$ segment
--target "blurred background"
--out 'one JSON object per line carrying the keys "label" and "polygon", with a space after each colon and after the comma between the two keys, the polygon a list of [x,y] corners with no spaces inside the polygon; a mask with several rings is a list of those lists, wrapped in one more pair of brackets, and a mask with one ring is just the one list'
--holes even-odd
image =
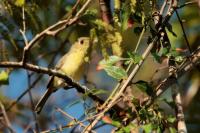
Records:
{"label": "blurred background", "polygon": [[[34,106],[45,91],[49,76],[44,74],[40,74],[22,69],[9,69],[9,84],[0,84],[0,100],[6,109],[16,100],[19,100],[16,105],[12,106],[7,112],[8,117],[11,122],[12,128],[17,132],[33,132],[37,125],[35,120],[37,120],[40,130],[54,129],[60,127],[58,126],[67,124],[72,121],[54,108],[57,107],[68,113],[70,115],[77,119],[83,120],[86,115],[92,115],[95,109],[95,105],[90,98],[86,98],[74,89],[66,90],[61,89],[52,95],[48,101],[40,115],[35,115],[32,110]],[[54,37],[48,36],[38,41],[31,50],[29,54],[28,61],[34,64],[45,67],[54,68],[55,65],[60,57],[68,51],[71,45],[76,41],[78,37],[86,36],[90,36],[90,32],[92,25],[88,24],[88,17],[82,19],[79,23],[69,27],[55,36]],[[22,36],[19,31],[22,27],[22,8],[16,4],[13,0],[0,0],[0,61],[18,61],[21,59],[24,46],[24,41]],[[27,0],[25,8],[26,22],[26,35],[29,41],[37,34],[49,26],[55,23],[68,13],[76,2],[75,0],[50,0],[46,1],[34,0]],[[195,69],[181,77],[178,81],[183,99],[184,111],[188,132],[192,133],[196,133],[200,131],[200,115],[199,111],[200,107],[200,93],[199,89],[200,79],[200,73]],[[107,75],[105,71],[97,71],[98,62],[103,59],[101,52],[98,48],[93,51],[91,60],[80,83],[89,87],[105,90],[105,93],[101,94],[101,98],[106,98],[117,83],[118,81]],[[192,50],[194,50],[199,46],[200,40],[200,9],[197,3],[185,7],[178,10],[180,16],[183,22],[187,37]],[[158,82],[167,76],[167,63],[158,64],[151,54],[147,59],[134,80],[135,81],[141,80]],[[169,23],[173,26],[173,30],[177,36],[173,36],[170,32],[168,34],[173,48],[187,49],[186,44],[181,27],[176,15],[174,14]],[[133,26],[131,26],[121,32],[122,38],[122,45],[125,51],[133,51],[140,36],[133,31],[139,24],[133,22]],[[89,9],[95,12],[95,18],[101,18],[99,4],[97,0],[93,0],[90,5]],[[145,32],[138,50],[141,55],[147,44],[149,32]],[[96,131],[101,132],[111,132],[113,126],[99,122],[100,126],[96,128]],[[65,132],[80,132],[78,127],[65,128]],[[171,100],[171,94],[170,89],[161,96]],[[169,113],[173,114],[173,110],[165,104],[162,104],[163,108]],[[21,98],[19,97],[32,85],[32,89]],[[137,94],[137,89],[134,85],[132,88],[134,93]],[[1,126],[0,129],[4,132],[9,132]],[[188,2],[184,0],[179,1],[180,5],[186,2]],[[111,6],[113,12],[113,1],[111,0]],[[0,72],[8,69],[0,68]],[[125,52],[123,55],[128,56]]]}

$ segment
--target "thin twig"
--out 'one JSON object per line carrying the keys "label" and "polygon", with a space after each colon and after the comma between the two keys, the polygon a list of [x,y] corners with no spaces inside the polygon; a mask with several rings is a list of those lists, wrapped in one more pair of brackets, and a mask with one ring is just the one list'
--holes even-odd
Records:
{"label": "thin twig", "polygon": [[68,19],[74,15],[72,14],[75,14],[77,8],[81,1],[82,0],[77,0],[73,7],[72,8],[63,18],[67,18]]}
{"label": "thin twig", "polygon": [[[30,100],[31,108],[33,116],[35,123],[35,128],[38,133],[39,131],[39,126],[38,125],[36,113],[35,114],[34,109],[35,105],[34,107],[33,97],[31,91],[31,89],[28,91],[28,92]],[[31,75],[27,70],[28,82],[28,88],[33,88],[31,86]]]}
{"label": "thin twig", "polygon": [[177,7],[177,9],[179,9],[189,5],[197,4],[199,2],[196,0],[192,1],[190,1],[183,4]]}
{"label": "thin twig", "polygon": [[169,4],[167,11],[167,13],[168,13],[172,6],[174,2],[175,1],[177,0],[168,0],[171,1],[167,4]]}
{"label": "thin twig", "polygon": [[5,110],[4,106],[0,100],[0,105],[1,111],[3,115],[5,122],[6,125],[12,133],[16,133],[15,132],[12,128],[10,121],[8,118],[8,117]]}
{"label": "thin twig", "polygon": [[168,76],[168,77],[161,81],[159,85],[157,85],[156,90],[155,96],[153,99],[151,98],[144,99],[143,103],[142,101],[142,105],[148,106],[147,107],[151,105],[156,98],[160,96],[163,92],[165,92],[167,88],[168,88],[175,83],[176,83],[176,82],[175,78],[172,78],[173,75],[176,75],[176,78],[179,78],[186,73],[200,64],[200,48],[199,48],[194,52],[192,53],[190,57],[189,57],[183,62],[181,66],[172,72],[171,72],[172,74]]}
{"label": "thin twig", "polygon": [[142,32],[141,32],[138,40],[134,51],[136,53],[140,44],[145,31],[145,27],[143,27],[142,30]]}
{"label": "thin twig", "polygon": [[[75,122],[75,124],[72,122],[73,123],[68,125],[72,125],[71,126],[79,124],[81,127],[86,127],[86,125],[82,124],[84,123],[75,118],[70,115],[62,110],[63,109],[57,108],[56,107],[56,111],[57,111],[64,115],[65,116],[66,116]],[[95,133],[95,131],[90,131],[93,133]]]}
{"label": "thin twig", "polygon": [[[40,81],[42,77],[42,75],[40,75],[34,80],[36,81],[32,81],[34,82],[30,85],[29,86],[17,99],[18,100],[14,100],[16,101],[12,102],[10,106],[7,106],[9,107],[5,110],[8,111],[21,100],[22,97],[23,99],[24,95],[25,95]],[[68,41],[66,40],[61,44],[60,48],[58,48],[56,53],[51,60],[48,66],[49,68],[55,59],[58,53],[58,51],[59,51],[63,48],[64,44]],[[33,74],[32,72],[31,76]]]}
{"label": "thin twig", "polygon": [[41,80],[42,76],[41,74],[37,79],[36,77],[36,80],[31,84],[29,88],[24,91],[19,97],[6,108],[6,113],[8,111],[14,106],[27,94],[38,82],[39,81]]}
{"label": "thin twig", "polygon": [[[105,106],[110,99],[111,101],[111,99],[115,94],[118,90],[123,81],[121,82],[119,82],[113,90],[109,97],[107,99],[102,106],[103,107],[99,107],[101,108],[105,107]],[[137,52],[137,50],[140,44],[145,31],[145,28],[143,28],[141,33],[140,34],[138,41],[136,45],[136,47],[134,51],[135,52]],[[128,66],[126,70],[127,74],[128,73],[130,69],[133,65],[135,63],[131,62]]]}
{"label": "thin twig", "polygon": [[51,35],[55,36],[56,34],[64,29],[69,26],[73,24],[80,18],[81,14],[83,14],[83,12],[84,12],[91,1],[92,0],[87,0],[82,7],[73,18],[70,17],[64,20],[61,20],[51,26],[50,26],[41,32],[37,34],[36,35],[24,48],[22,59],[23,66],[24,64],[25,66],[26,58],[27,60],[27,55],[29,51],[37,41],[46,35]]}
{"label": "thin twig", "polygon": [[168,0],[165,0],[163,3],[162,8],[161,6],[160,13],[158,14],[163,14],[165,10],[165,8],[167,4]]}
{"label": "thin twig", "polygon": [[170,12],[168,12],[165,18],[161,24],[162,25],[158,28],[158,32],[157,34],[144,52],[142,56],[143,58],[135,67],[132,71],[127,80],[125,80],[125,82],[115,95],[113,97],[106,101],[106,105],[104,102],[104,104],[101,108],[103,109],[92,123],[89,124],[83,131],[83,133],[88,133],[98,122],[104,115],[106,111],[107,112],[113,105],[113,102],[117,100],[122,94],[129,83],[134,77],[143,63],[146,58],[149,54],[151,50],[155,44],[159,39],[160,33],[162,31],[166,24],[169,20],[174,12],[175,9],[177,4],[176,1],[173,4],[172,9],[171,7]]}
{"label": "thin twig", "polygon": [[[176,83],[177,83],[177,81],[174,77],[173,79],[173,75],[176,75],[177,80],[178,79],[185,74],[191,70],[195,68],[196,68],[196,66],[200,65],[200,47],[192,53],[179,67],[175,70],[171,71],[171,75],[166,78],[159,83],[155,88],[156,92],[153,98],[151,97],[146,98],[141,102],[141,106],[145,106],[145,108],[146,108],[150,107],[157,98],[162,94],[171,86]],[[130,121],[135,121],[133,120],[137,119],[137,112],[132,112],[132,120]]]}
{"label": "thin twig", "polygon": [[[28,127],[25,127],[23,133],[28,133],[28,131],[30,128],[33,132],[34,133],[39,133],[39,131],[36,132],[36,131],[31,128],[34,124],[35,126],[35,122],[30,122],[32,123],[28,123],[30,124],[26,126]],[[29,130],[29,132],[30,132],[30,131]]]}
{"label": "thin twig", "polygon": [[133,79],[136,74],[146,58],[149,54],[155,42],[157,42],[157,39],[159,38],[155,38],[153,42],[150,44],[149,45],[147,49],[145,51],[142,56],[143,59],[137,64],[131,73],[128,78],[122,86],[114,96],[102,107],[103,109],[92,123],[87,126],[88,127],[84,129],[83,132],[84,133],[88,133],[96,124],[104,115],[104,113],[108,111],[114,104],[113,104],[122,94],[131,80]]}
{"label": "thin twig", "polygon": [[182,29],[183,33],[186,43],[188,49],[190,53],[192,52],[189,42],[187,38],[187,36],[184,28],[183,23],[179,15],[177,10],[175,10],[175,12],[176,14]]}
{"label": "thin twig", "polygon": [[28,44],[28,40],[26,36],[26,28],[25,15],[25,10],[23,5],[22,10],[22,23],[23,27],[21,31],[21,29],[19,30],[22,35],[22,36],[24,40],[25,46],[29,45]]}
{"label": "thin twig", "polygon": [[26,32],[26,28],[25,15],[25,10],[23,5],[22,10],[22,21],[24,34]]}

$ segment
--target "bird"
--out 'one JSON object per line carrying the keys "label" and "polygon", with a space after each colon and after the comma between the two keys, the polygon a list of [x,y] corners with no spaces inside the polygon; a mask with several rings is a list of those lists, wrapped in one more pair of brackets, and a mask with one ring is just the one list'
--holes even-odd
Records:
{"label": "bird", "polygon": [[[55,67],[55,69],[59,72],[61,72],[72,78],[72,79],[76,81],[80,80],[80,79],[84,72],[84,67],[86,63],[86,60],[84,60],[88,57],[91,50],[90,41],[89,37],[80,37],[71,47],[69,51],[60,59]],[[49,82],[47,86],[47,89],[43,96],[41,97],[39,101],[36,105],[35,107],[35,111],[38,115],[40,113],[43,107],[48,99],[51,95],[51,94],[55,92],[60,88],[71,88],[64,80],[64,79],[54,76],[51,76]]]}

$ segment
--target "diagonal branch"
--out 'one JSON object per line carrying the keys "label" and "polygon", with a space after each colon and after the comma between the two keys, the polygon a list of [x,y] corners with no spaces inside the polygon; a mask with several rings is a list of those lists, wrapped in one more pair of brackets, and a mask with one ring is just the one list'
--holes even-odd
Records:
{"label": "diagonal branch", "polygon": [[0,102],[0,108],[1,112],[3,115],[5,124],[10,131],[11,133],[15,133],[15,132],[12,127],[11,123],[7,115],[4,107],[1,101]]}
{"label": "diagonal branch", "polygon": [[[151,106],[158,97],[162,94],[171,86],[176,83],[177,83],[177,79],[178,79],[188,72],[196,68],[200,65],[200,46],[198,49],[191,54],[191,56],[186,59],[179,68],[172,71],[171,70],[171,75],[166,78],[159,83],[155,88],[156,88],[156,92],[154,96],[155,97],[150,97],[146,98],[141,102],[141,106],[145,106],[147,108]],[[137,118],[136,112],[133,112],[132,115],[132,121]],[[176,75],[176,78],[174,78],[174,75]]]}
{"label": "diagonal branch", "polygon": [[176,75],[176,78],[179,78],[189,71],[199,66],[200,64],[200,46],[191,56],[187,58],[184,62],[178,69],[173,71],[171,75],[170,75],[165,79],[158,85],[157,84],[155,98],[148,98],[143,101],[142,104],[143,105],[149,106],[152,105],[153,101],[169,88],[171,85],[175,84],[177,80],[172,76]]}
{"label": "diagonal branch", "polygon": [[34,45],[35,43],[46,35],[50,35],[54,36],[61,31],[71,25],[75,23],[80,17],[84,12],[88,6],[90,4],[91,0],[87,0],[80,10],[77,13],[73,18],[70,17],[64,20],[61,20],[54,24],[55,25],[50,26],[41,32],[37,34],[36,35],[24,48],[24,52],[22,57],[22,61],[23,65],[24,65],[26,61],[27,55],[29,51]]}
{"label": "diagonal branch", "polygon": [[177,10],[175,11],[177,16],[177,17],[182,29],[183,33],[186,43],[188,49],[191,54],[192,50],[189,44],[189,41],[188,41],[186,33],[184,28],[183,23],[181,19]]}
{"label": "diagonal branch", "polygon": [[135,76],[138,71],[142,65],[144,61],[149,54],[153,47],[157,42],[160,38],[160,34],[165,27],[165,25],[166,25],[173,14],[177,6],[177,2],[175,0],[172,6],[158,29],[158,33],[156,35],[153,40],[146,49],[142,56],[143,58],[135,67],[132,71],[128,78],[115,94],[114,96],[109,99],[103,104],[101,108],[104,109],[100,111],[99,114],[94,121],[91,122],[83,131],[83,133],[88,133],[98,122],[110,108],[114,106],[115,101],[121,96],[129,83]]}

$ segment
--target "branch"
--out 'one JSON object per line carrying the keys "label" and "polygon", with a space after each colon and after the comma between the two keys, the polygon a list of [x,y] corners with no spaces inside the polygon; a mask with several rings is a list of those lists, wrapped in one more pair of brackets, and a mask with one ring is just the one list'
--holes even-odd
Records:
{"label": "branch", "polygon": [[185,120],[183,109],[182,101],[181,99],[181,95],[177,84],[173,85],[172,86],[172,90],[173,94],[172,98],[173,96],[173,100],[175,104],[175,111],[177,122],[177,131],[180,132],[187,133],[187,130]]}
{"label": "branch", "polygon": [[33,71],[39,73],[47,74],[49,75],[53,75],[58,77],[64,79],[66,83],[73,87],[77,89],[77,91],[84,94],[87,93],[89,97],[93,98],[92,99],[101,103],[103,103],[103,100],[101,99],[97,96],[91,93],[89,88],[85,87],[86,86],[81,86],[80,84],[76,82],[72,79],[63,73],[57,71],[57,70],[45,68],[46,67],[41,67],[28,63],[23,64],[22,62],[0,62],[0,67],[7,68],[9,67],[14,68],[23,68],[27,70]]}
{"label": "branch", "polygon": [[177,123],[176,128],[178,132],[182,132],[186,133],[187,131],[186,125],[185,122],[183,110],[181,96],[179,88],[178,83],[176,76],[176,74],[173,74],[173,71],[176,71],[176,64],[174,58],[175,57],[170,56],[172,57],[169,57],[168,65],[169,69],[169,75],[170,75],[174,76],[172,77],[176,79],[176,83],[171,86],[172,92],[172,97],[175,104],[175,114],[177,119]]}
{"label": "branch", "polygon": [[103,21],[109,24],[113,23],[112,22],[112,16],[110,6],[110,0],[99,0],[100,9],[101,13],[101,17]]}
{"label": "branch", "polygon": [[192,52],[191,48],[189,44],[189,41],[188,41],[186,33],[184,28],[183,23],[181,19],[177,10],[175,11],[177,16],[177,17],[182,29],[183,33],[186,43],[188,49],[190,53]]}
{"label": "branch", "polygon": [[[75,125],[80,125],[82,127],[87,127],[83,124],[84,123],[75,118],[70,115],[61,109],[56,107],[56,111],[59,112],[66,117],[71,119],[73,121],[69,121],[71,122],[67,125],[70,126],[71,126],[71,127]],[[97,133],[95,131],[91,131],[93,133]]]}
{"label": "branch", "polygon": [[[20,101],[32,88],[41,80],[42,76],[40,74],[40,76],[35,79],[35,80],[23,93],[14,101],[6,108],[6,113],[8,111]],[[0,115],[1,117],[1,113]]]}
{"label": "branch", "polygon": [[177,4],[177,3],[175,0],[172,6],[172,7],[165,17],[163,21],[158,29],[158,33],[156,35],[153,40],[146,49],[142,56],[143,58],[135,67],[132,71],[128,78],[128,79],[121,83],[124,83],[117,91],[114,96],[109,99],[102,105],[101,109],[103,109],[103,110],[99,112],[99,114],[94,121],[91,122],[83,131],[83,133],[88,133],[98,122],[111,107],[115,105],[113,104],[123,93],[129,83],[135,76],[138,71],[142,65],[144,61],[149,54],[153,47],[157,42],[160,38],[160,34],[165,27],[165,25],[166,25],[173,14],[176,8]]}
{"label": "branch", "polygon": [[61,31],[67,27],[73,24],[80,18],[81,14],[83,14],[83,12],[84,12],[91,1],[92,0],[87,0],[80,10],[77,13],[73,18],[70,17],[64,20],[59,21],[53,25],[47,28],[41,32],[37,34],[36,35],[24,48],[24,52],[22,57],[22,61],[23,65],[24,65],[26,61],[27,55],[29,51],[34,45],[37,41],[46,35],[50,35],[54,36]]}
{"label": "branch", "polygon": [[190,1],[183,4],[177,7],[177,9],[179,9],[189,5],[197,4],[199,2],[196,0],[192,1]]}
{"label": "branch", "polygon": [[[29,97],[31,108],[32,113],[34,121],[36,122],[34,122],[35,124],[35,128],[37,132],[39,132],[39,128],[38,123],[36,112],[34,112],[34,107],[35,107],[33,99],[33,95],[32,94],[31,89],[28,91]],[[31,85],[31,73],[28,72],[30,71],[26,71],[28,79],[28,88],[32,88]]]}
{"label": "branch", "polygon": [[[41,80],[42,76],[43,75],[39,75],[27,89],[26,88],[24,92],[21,92],[23,93],[19,96],[18,97],[18,98],[9,105],[6,109],[6,111],[8,111],[14,106],[28,93],[38,82],[39,81]],[[49,63],[48,66],[49,67],[52,65],[58,53],[62,48],[63,50],[64,44],[65,44],[69,41],[67,39],[63,41],[60,47],[56,50],[55,49],[55,53]],[[40,57],[41,56],[37,57],[40,58]]]}
{"label": "branch", "polygon": [[[166,78],[157,85],[156,89],[156,93],[154,97],[152,98],[153,97],[146,98],[141,102],[141,106],[145,106],[146,108],[150,107],[159,96],[163,93],[171,86],[176,83],[177,83],[177,79],[181,77],[188,72],[192,70],[200,65],[200,46],[198,49],[191,54],[191,56],[186,59],[179,68],[171,72],[171,75]],[[130,121],[134,121],[137,117],[137,113],[136,112],[132,112],[132,120]],[[176,78],[174,78],[174,75],[176,75]]]}
{"label": "branch", "polygon": [[0,106],[1,112],[3,115],[5,124],[10,131],[11,133],[15,133],[15,132],[12,128],[10,121],[11,120],[9,120],[4,107],[1,101],[0,102]]}
{"label": "branch", "polygon": [[178,69],[173,71],[172,74],[162,81],[161,82],[158,86],[157,84],[156,91],[156,93],[154,98],[149,98],[145,99],[142,103],[142,105],[145,105],[149,107],[157,97],[158,97],[164,92],[172,85],[176,83],[176,79],[172,77],[175,75],[176,75],[176,78],[179,78],[189,71],[193,69],[199,65],[200,65],[200,47],[189,57],[188,57]]}

